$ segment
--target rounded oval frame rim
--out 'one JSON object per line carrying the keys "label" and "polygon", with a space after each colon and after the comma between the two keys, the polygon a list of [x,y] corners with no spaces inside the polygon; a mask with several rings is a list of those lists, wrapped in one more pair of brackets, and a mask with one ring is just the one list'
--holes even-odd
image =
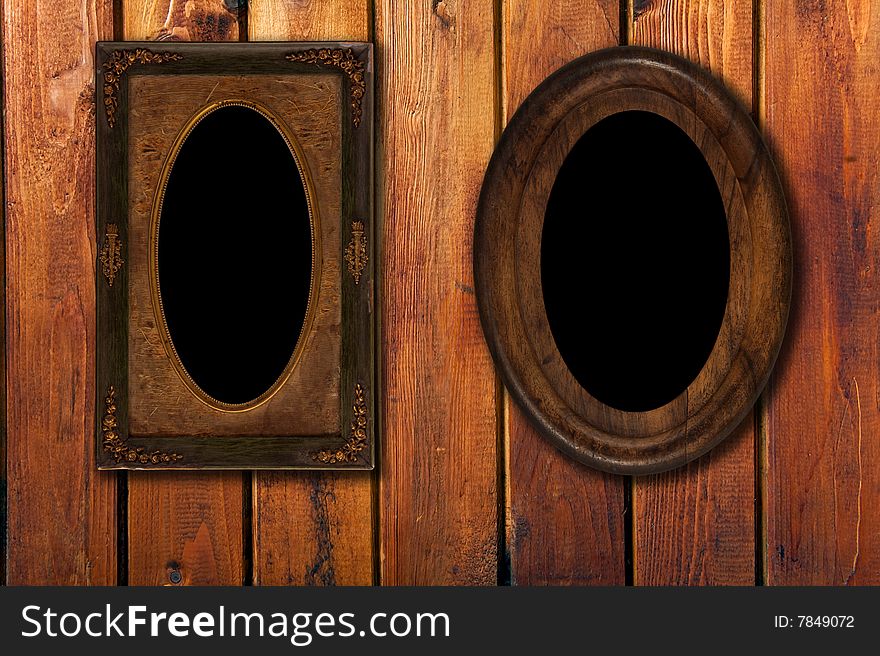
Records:
{"label": "rounded oval frame rim", "polygon": [[[792,283],[792,240],[784,193],[771,154],[749,114],[708,71],[676,55],[645,47],[619,46],[587,54],[552,73],[522,103],[506,127],[488,164],[479,199],[474,231],[473,258],[476,296],[481,323],[492,358],[509,393],[540,433],[565,454],[586,465],[611,473],[637,475],[669,471],[701,456],[723,441],[746,418],[769,379],[784,338],[790,308]],[[639,89],[662,94],[704,122],[736,174],[736,185],[745,202],[744,212],[749,228],[754,227],[753,204],[763,205],[762,226],[775,238],[769,273],[776,294],[766,294],[766,287],[752,284],[745,313],[749,320],[728,366],[716,375],[710,398],[695,410],[701,421],[689,426],[692,413],[688,406],[684,421],[672,429],[656,433],[625,435],[606,431],[572,408],[546,377],[531,343],[504,322],[523,322],[516,272],[509,260],[515,258],[525,193],[539,155],[559,124],[586,102],[602,93],[623,89]],[[768,246],[752,243],[747,256],[753,273],[758,270],[756,260]],[[613,412],[636,417],[645,413],[620,411],[595,400],[598,405]],[[759,331],[769,326],[771,334],[762,336]],[[746,354],[743,344],[753,349]]]}
{"label": "rounded oval frame rim", "polygon": [[[305,348],[305,341],[312,328],[316,313],[316,298],[320,289],[322,259],[320,249],[320,219],[312,199],[315,195],[314,187],[298,143],[289,129],[270,109],[255,101],[239,98],[227,98],[212,102],[200,108],[188,120],[175,138],[161,169],[152,207],[149,238],[149,263],[151,296],[154,314],[164,349],[176,373],[185,386],[198,400],[211,409],[234,413],[250,411],[268,402],[286,382],[301,358]],[[303,323],[290,357],[282,372],[263,393],[252,400],[240,403],[228,403],[212,397],[194,380],[179,357],[168,327],[160,290],[158,260],[158,235],[165,194],[169,178],[179,152],[194,129],[207,116],[225,107],[243,107],[258,113],[272,125],[283,139],[297,168],[304,189],[311,233],[311,277],[307,302]]]}

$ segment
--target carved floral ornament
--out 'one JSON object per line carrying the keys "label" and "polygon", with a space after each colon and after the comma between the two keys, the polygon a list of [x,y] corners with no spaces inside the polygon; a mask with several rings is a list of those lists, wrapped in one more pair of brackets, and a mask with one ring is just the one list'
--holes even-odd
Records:
{"label": "carved floral ornament", "polygon": [[104,105],[108,123],[111,129],[115,126],[118,106],[118,94],[121,82],[130,67],[136,64],[159,64],[170,61],[176,61],[182,59],[182,55],[174,53],[155,53],[145,48],[140,48],[133,50],[120,50],[114,51],[109,59],[103,64],[104,72],[104,85],[103,89],[104,95]]}
{"label": "carved floral ornament", "polygon": [[141,464],[145,465],[176,462],[183,459],[182,454],[157,451],[149,453],[142,447],[133,447],[128,445],[125,439],[121,436],[117,416],[116,393],[114,386],[110,386],[104,399],[105,403],[104,414],[101,421],[101,427],[104,449],[109,452],[117,463]]}
{"label": "carved floral ornament", "polygon": [[[183,455],[173,452],[154,451],[150,453],[143,447],[130,446],[120,433],[119,421],[117,416],[116,389],[110,385],[104,400],[104,414],[101,421],[103,448],[111,454],[115,462],[122,463],[149,465],[167,464],[183,460]],[[318,462],[331,465],[357,462],[360,453],[368,447],[368,437],[367,433],[368,415],[364,388],[359,382],[355,389],[354,402],[352,407],[353,415],[350,428],[350,435],[342,446],[334,450],[321,450],[313,454],[313,459]]]}
{"label": "carved floral ornament", "polygon": [[352,235],[351,240],[347,246],[344,255],[348,271],[353,277],[355,284],[358,285],[362,274],[368,260],[367,247],[367,242],[365,234],[364,225],[363,221],[354,221],[352,224]]}
{"label": "carved floral ornament", "polygon": [[[355,127],[359,127],[362,116],[362,102],[366,93],[365,64],[355,56],[351,48],[322,48],[287,54],[286,59],[290,61],[338,68],[349,78],[350,86],[352,121]],[[103,65],[104,72],[103,103],[110,128],[115,126],[118,107],[118,94],[121,83],[130,67],[137,64],[159,64],[183,59],[181,54],[168,52],[158,53],[141,47],[133,50],[116,50]]]}
{"label": "carved floral ornament", "polygon": [[315,460],[324,464],[331,464],[352,463],[358,461],[358,454],[366,448],[368,444],[366,431],[367,423],[367,408],[364,388],[359,382],[355,389],[355,395],[353,407],[353,416],[349,438],[341,447],[335,450],[321,450],[313,455]]}
{"label": "carved floral ornament", "polygon": [[114,283],[116,275],[124,263],[124,261],[121,256],[122,245],[118,232],[118,226],[113,223],[108,223],[105,232],[105,239],[101,249],[99,257],[102,267],[102,272],[107,280],[110,287],[112,287]]}
{"label": "carved floral ornament", "polygon": [[352,121],[355,127],[359,127],[362,115],[362,101],[366,91],[366,85],[364,73],[365,63],[356,58],[351,48],[337,49],[322,48],[320,49],[311,49],[286,55],[286,59],[292,62],[331,66],[338,68],[346,74],[349,80],[351,89],[351,99]]}

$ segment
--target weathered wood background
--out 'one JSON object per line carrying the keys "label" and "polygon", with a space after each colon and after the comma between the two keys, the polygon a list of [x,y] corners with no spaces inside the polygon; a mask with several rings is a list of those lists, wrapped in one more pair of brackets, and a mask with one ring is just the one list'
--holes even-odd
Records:
{"label": "weathered wood background", "polygon": [[[876,213],[880,199],[880,8],[874,0],[256,0],[247,8],[242,0],[85,0],[36,3],[2,0],[3,140],[2,176],[5,280],[3,429],[0,451],[5,467],[5,581],[10,584],[550,584],[879,584],[880,574],[880,254]],[[377,218],[381,227],[381,465],[373,474],[262,473],[120,474],[96,471],[93,460],[95,297],[93,44],[111,38],[206,40],[372,40],[377,54]],[[470,243],[481,176],[501,129],[532,88],[559,65],[595,49],[627,43],[654,46],[681,54],[713,70],[751,110],[777,159],[790,204],[796,256],[794,310],[776,373],[754,413],[724,446],[679,471],[635,480],[602,474],[573,464],[538,437],[499,386],[479,327],[473,290]],[[643,174],[633,153],[633,187]]]}

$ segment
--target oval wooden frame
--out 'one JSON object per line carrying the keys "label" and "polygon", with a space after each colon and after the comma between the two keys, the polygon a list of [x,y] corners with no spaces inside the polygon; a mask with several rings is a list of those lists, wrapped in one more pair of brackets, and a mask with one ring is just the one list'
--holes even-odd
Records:
{"label": "oval wooden frame", "polygon": [[[613,473],[644,474],[673,469],[704,454],[727,436],[746,417],[768,379],[783,339],[790,305],[792,266],[790,226],[782,188],[769,152],[749,115],[708,72],[674,55],[646,48],[618,47],[586,55],[553,73],[526,100],[507,126],[488,166],[480,197],[474,236],[475,284],[482,325],[494,361],[510,394],[547,439],[568,455],[585,464]],[[731,247],[730,287],[723,323],[714,348],[698,376],[680,396],[660,408],[643,412],[625,412],[601,403],[580,386],[565,365],[552,336],[543,303],[540,269],[540,244],[547,199],[562,162],[578,139],[594,124],[609,115],[628,110],[650,111],[671,120],[689,135],[709,163],[725,203]]]}

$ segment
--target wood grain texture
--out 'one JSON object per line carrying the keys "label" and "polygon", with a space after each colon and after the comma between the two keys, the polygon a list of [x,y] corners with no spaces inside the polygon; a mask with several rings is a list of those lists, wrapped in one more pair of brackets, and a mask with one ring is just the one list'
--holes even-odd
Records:
{"label": "wood grain texture", "polygon": [[[377,478],[369,472],[333,473],[275,473],[254,473],[253,494],[253,555],[254,583],[264,585],[369,585],[375,581],[374,535],[376,517],[372,501]],[[370,10],[372,3],[367,0],[272,0],[251,4],[248,11],[248,38],[253,41],[270,40],[370,40]],[[376,219],[381,226],[381,214],[377,212]]]}
{"label": "wood grain texture", "polygon": [[698,460],[670,472],[633,479],[633,580],[636,585],[752,585],[755,581],[755,554],[754,415],[750,414],[738,430],[720,445]]}
{"label": "wood grain texture", "polygon": [[71,4],[26,4],[4,1],[2,19],[5,134],[7,347],[8,523],[7,580],[8,584],[105,585],[116,583],[116,476],[96,471],[93,448],[95,310],[94,159],[94,42],[112,35],[112,2],[100,0]]}
{"label": "wood grain texture", "polygon": [[168,40],[189,41],[237,41],[239,37],[239,11],[236,6],[245,4],[236,0],[122,0],[122,17],[126,39],[131,40],[137,39],[156,41]]}
{"label": "wood grain texture", "polygon": [[876,209],[880,201],[880,75],[880,13],[872,0],[829,0],[825,2],[784,0],[765,3],[763,124],[788,189],[796,253],[794,307],[789,333],[769,394],[767,437],[764,447],[766,583],[776,585],[877,585],[880,581],[880,443],[880,280]]}
{"label": "wood grain texture", "polygon": [[392,585],[423,584],[495,584],[497,580],[498,528],[496,381],[478,319],[473,286],[472,239],[477,199],[485,167],[492,152],[496,127],[494,2],[490,1],[413,3],[382,0],[375,7],[379,89],[378,210],[383,219],[382,332],[382,424],[380,496],[381,583]]}
{"label": "wood grain texture", "polygon": [[631,44],[652,47],[671,52],[702,65],[724,81],[746,107],[751,108],[753,72],[753,0],[632,0],[633,7],[629,38]]}
{"label": "wood grain texture", "polygon": [[248,39],[254,41],[369,41],[372,0],[268,0],[250,3],[248,7]]}
{"label": "wood grain texture", "polygon": [[[527,418],[505,393],[506,423],[506,534],[511,583],[520,585],[623,584],[625,579],[623,478],[590,469],[564,456],[537,433]],[[529,93],[548,75],[572,59],[596,49],[615,45],[619,39],[619,3],[609,0],[595,0],[585,3],[578,0],[505,0],[502,5],[503,81],[502,98],[505,124]]]}
{"label": "wood grain texture", "polygon": [[303,472],[299,473],[266,472],[254,474],[254,583],[260,585],[370,585],[373,581],[373,542],[374,528],[370,494],[371,478],[368,472],[348,473]]}
{"label": "wood grain texture", "polygon": [[[128,480],[128,582],[133,585],[156,585],[170,582],[172,570],[178,570],[180,583],[228,585],[239,585],[244,581],[243,508],[242,474],[235,472],[200,472],[196,474],[156,474],[130,473]],[[188,36],[193,13],[168,11],[163,17],[159,4],[171,9],[169,2],[145,3],[136,0],[123,0],[124,38],[128,40],[148,39],[170,31],[178,40]],[[214,40],[237,40],[237,27],[210,32]],[[219,12],[223,0],[205,0],[189,5],[195,10],[207,12],[209,5]],[[206,34],[198,34],[202,40],[207,40]]]}
{"label": "wood grain texture", "polygon": [[[722,445],[699,460],[674,471],[633,480],[633,553],[634,583],[638,585],[749,585],[755,582],[755,442],[754,417],[751,413],[737,431]],[[635,0],[629,41],[633,44],[658,48],[677,54],[703,66],[721,78],[747,108],[752,106],[753,69],[752,40],[753,31],[752,0],[701,0],[697,2]]]}
{"label": "wood grain texture", "polygon": [[128,476],[129,512],[129,585],[240,585],[244,578],[245,563],[242,552],[242,489],[241,476],[238,472],[218,474],[212,472],[174,473],[129,472]]}

